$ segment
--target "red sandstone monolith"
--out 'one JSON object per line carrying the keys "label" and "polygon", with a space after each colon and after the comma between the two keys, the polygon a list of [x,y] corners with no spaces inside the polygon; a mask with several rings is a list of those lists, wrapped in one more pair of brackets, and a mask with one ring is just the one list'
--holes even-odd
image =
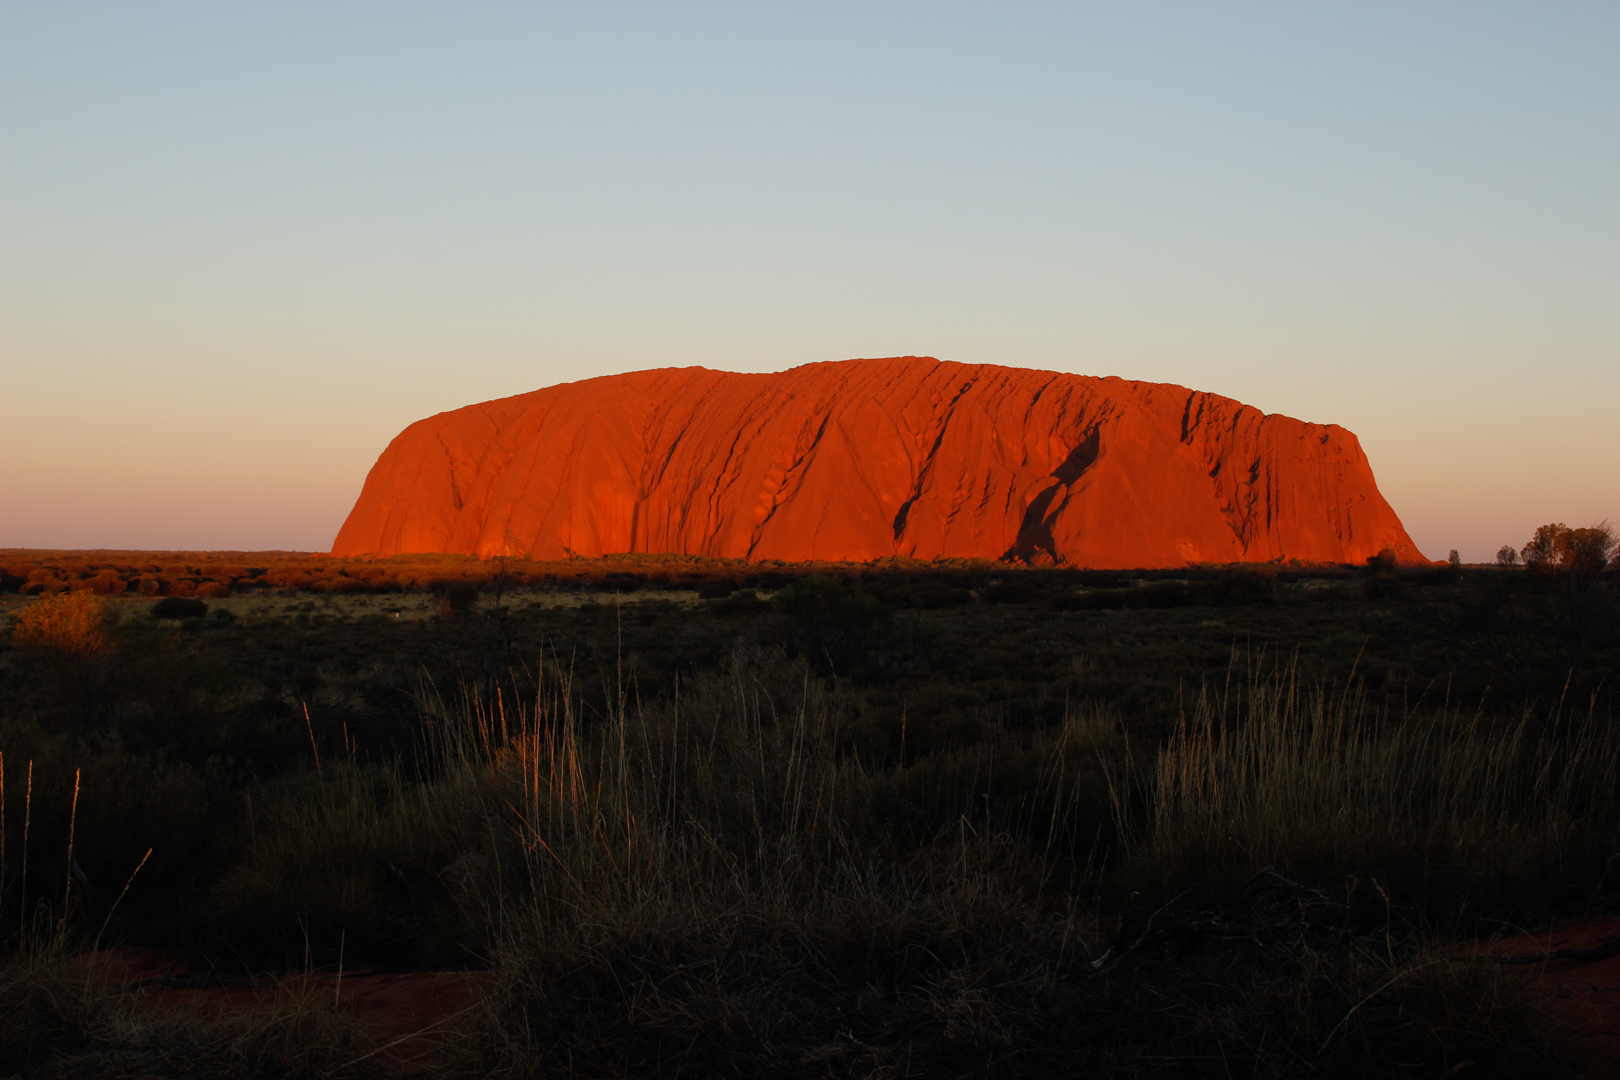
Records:
{"label": "red sandstone monolith", "polygon": [[1390,546],[1407,563],[1423,558],[1379,490],[1355,435],[1345,429],[1266,414],[1227,398],[1172,385],[905,357],[811,364],[776,374],[739,374],[692,368],[650,370],[565,384],[440,414],[410,425],[382,453],[332,548],[334,556],[434,552],[555,558],[625,552],[668,552],[763,560],[867,560],[887,556],[1004,558],[1080,567],[1129,568],[1292,559],[1356,564]]}

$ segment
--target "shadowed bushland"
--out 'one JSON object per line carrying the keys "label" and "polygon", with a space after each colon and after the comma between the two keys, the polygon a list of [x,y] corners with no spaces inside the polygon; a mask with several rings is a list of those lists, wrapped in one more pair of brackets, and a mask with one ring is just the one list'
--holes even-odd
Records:
{"label": "shadowed bushland", "polygon": [[129,598],[107,654],[81,656],[18,640],[0,658],[7,694],[0,709],[0,939],[6,952],[0,1074],[109,1075],[363,1075],[373,1064],[368,1032],[326,998],[257,1021],[144,1015],[67,960],[98,941],[155,945],[214,972],[335,971],[339,966],[486,968],[492,981],[474,1009],[458,1017],[436,1067],[447,1075],[1160,1076],[1293,1076],[1572,1076],[1591,1069],[1518,969],[1471,960],[1476,941],[1503,928],[1612,911],[1620,888],[1604,871],[1619,848],[1610,581],[1574,591],[1555,575],[1507,571],[1336,571],[1313,578],[1263,570],[1175,579],[962,567],[926,574],[911,568],[709,583],[713,596],[671,599],[670,580],[620,577],[537,591],[486,583],[457,611],[389,592],[254,608],[233,595],[192,626],[149,617]]}
{"label": "shadowed bushland", "polygon": [[[335,767],[271,815],[215,898],[284,896],[311,925],[324,909],[334,924],[461,925],[496,982],[447,1049],[444,1069],[462,1075],[788,1074],[1055,1075],[1078,1068],[1116,1076],[1198,1075],[1199,1063],[1221,1057],[1241,1075],[1404,1075],[1394,1060],[1439,1072],[1470,1060],[1487,1075],[1527,1075],[1568,1053],[1520,981],[1438,947],[1469,929],[1427,916],[1423,855],[1449,851],[1448,873],[1489,886],[1493,908],[1536,905],[1549,831],[1569,827],[1577,804],[1593,851],[1616,839],[1616,799],[1602,788],[1608,744],[1559,743],[1478,727],[1462,742],[1407,734],[1351,696],[1290,693],[1286,673],[1256,679],[1243,712],[1222,717],[1206,702],[1161,755],[1130,748],[1110,718],[1090,713],[1026,745],[987,748],[969,767],[873,769],[837,749],[851,703],[796,662],[745,653],[651,708],[624,686],[608,716],[582,719],[565,673],[521,709],[500,701],[441,711],[427,730],[439,764],[431,781]],[[1455,782],[1481,771],[1506,793],[1475,807]],[[1552,800],[1544,809],[1521,802],[1538,791]]]}

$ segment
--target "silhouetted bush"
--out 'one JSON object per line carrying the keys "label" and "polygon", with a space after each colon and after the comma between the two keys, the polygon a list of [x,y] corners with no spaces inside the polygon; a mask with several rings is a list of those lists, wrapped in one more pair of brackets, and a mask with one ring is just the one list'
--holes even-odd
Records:
{"label": "silhouetted bush", "polygon": [[1209,603],[1213,606],[1239,606],[1266,602],[1271,599],[1275,586],[1275,575],[1253,570],[1237,570],[1223,573],[1203,587]]}
{"label": "silhouetted bush", "polygon": [[828,576],[810,574],[782,591],[774,598],[773,607],[794,622],[801,647],[813,658],[837,671],[844,671],[869,659],[878,631],[892,617],[892,609],[877,598]]}
{"label": "silhouetted bush", "polygon": [[1399,595],[1404,585],[1400,576],[1390,570],[1375,574],[1364,581],[1362,585],[1362,595],[1368,599],[1388,599]]}
{"label": "silhouetted bush", "polygon": [[1040,597],[1040,590],[1033,582],[1014,579],[1001,581],[989,586],[980,593],[980,598],[988,603],[997,604],[1027,603]]}
{"label": "silhouetted bush", "polygon": [[1127,587],[1132,583],[1129,577],[1121,573],[1105,571],[1083,571],[1078,575],[1079,583],[1089,589],[1117,589]]}
{"label": "silhouetted bush", "polygon": [[167,596],[157,601],[150,610],[151,616],[156,619],[178,620],[206,615],[210,607],[205,601],[178,596]]}
{"label": "silhouetted bush", "polygon": [[449,579],[437,583],[433,591],[438,595],[440,617],[448,621],[458,621],[465,618],[474,609],[480,590],[478,583],[457,579]]}
{"label": "silhouetted bush", "polygon": [[710,611],[719,617],[732,617],[764,614],[773,610],[772,602],[759,598],[753,590],[740,590],[720,599],[713,600],[708,605]]}
{"label": "silhouetted bush", "polygon": [[1393,571],[1397,565],[1397,555],[1392,547],[1386,546],[1377,554],[1367,558],[1366,565],[1373,574],[1378,574]]}
{"label": "silhouetted bush", "polygon": [[1142,608],[1165,609],[1190,605],[1196,602],[1197,596],[1188,585],[1180,582],[1156,582],[1125,592],[1126,606],[1132,608]]}

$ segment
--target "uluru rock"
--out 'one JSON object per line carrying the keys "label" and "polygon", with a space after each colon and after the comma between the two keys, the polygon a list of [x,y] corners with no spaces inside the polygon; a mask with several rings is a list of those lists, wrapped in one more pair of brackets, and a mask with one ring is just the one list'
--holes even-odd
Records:
{"label": "uluru rock", "polygon": [[1377,487],[1355,435],[1339,426],[1310,424],[1174,385],[905,357],[810,364],[777,374],[740,374],[692,368],[650,370],[559,385],[430,417],[408,426],[382,453],[334,544],[333,555],[439,552],[553,558],[625,552],[667,552],[762,560],[868,560],[884,556],[1004,558],[1093,568],[1134,568],[1285,559],[1356,564],[1390,546],[1404,562],[1423,558]]}

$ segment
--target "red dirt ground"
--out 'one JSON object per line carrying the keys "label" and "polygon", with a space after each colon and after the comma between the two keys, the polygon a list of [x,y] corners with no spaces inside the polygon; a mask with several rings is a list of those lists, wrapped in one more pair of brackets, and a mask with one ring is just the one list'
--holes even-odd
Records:
{"label": "red dirt ground", "polygon": [[[1525,965],[1518,969],[1539,982],[1553,1011],[1564,1020],[1598,1060],[1620,1065],[1620,954],[1597,960],[1564,960]],[[1547,953],[1564,949],[1587,949],[1605,944],[1620,934],[1620,916],[1584,920],[1537,933],[1492,941],[1484,950],[1488,955],[1513,956]]]}
{"label": "red dirt ground", "polygon": [[378,1062],[402,1075],[420,1072],[455,1020],[472,1006],[484,975],[474,972],[344,972],[340,981],[336,973],[285,975],[267,986],[213,986],[194,988],[156,983],[149,980],[171,979],[177,982],[202,974],[156,950],[116,949],[88,956],[115,985],[130,987],[143,1004],[155,1009],[201,1008],[205,1011],[248,1008],[270,1003],[278,994],[294,995],[316,987],[342,1001],[342,1010],[368,1026],[384,1047],[377,1055]]}
{"label": "red dirt ground", "polygon": [[[217,986],[202,988],[163,985],[148,980],[184,978],[200,974],[154,950],[118,949],[85,958],[99,964],[109,979],[120,986],[137,986],[141,1001],[153,1008],[247,1008],[271,1002],[277,994],[296,994],[316,986],[342,1000],[346,1012],[370,1027],[384,1047],[377,1060],[402,1075],[421,1072],[448,1030],[473,1005],[479,987],[488,977],[477,972],[344,973],[339,986],[337,974],[290,975],[269,986]],[[1597,960],[1564,960],[1518,966],[1525,977],[1541,984],[1548,1004],[1597,1061],[1620,1065],[1620,954]],[[1597,947],[1620,935],[1620,916],[1584,920],[1540,932],[1491,941],[1482,951],[1490,956],[1518,956]]]}

